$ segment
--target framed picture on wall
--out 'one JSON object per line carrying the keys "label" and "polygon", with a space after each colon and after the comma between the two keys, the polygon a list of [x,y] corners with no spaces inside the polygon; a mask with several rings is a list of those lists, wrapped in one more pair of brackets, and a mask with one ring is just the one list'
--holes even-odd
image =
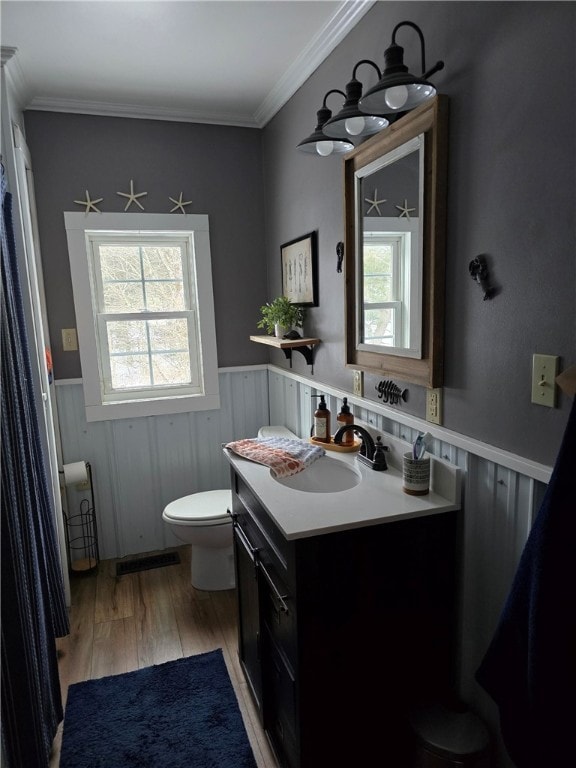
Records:
{"label": "framed picture on wall", "polygon": [[317,232],[314,231],[281,245],[281,259],[282,293],[285,297],[289,298],[292,303],[304,306],[318,306],[318,278]]}

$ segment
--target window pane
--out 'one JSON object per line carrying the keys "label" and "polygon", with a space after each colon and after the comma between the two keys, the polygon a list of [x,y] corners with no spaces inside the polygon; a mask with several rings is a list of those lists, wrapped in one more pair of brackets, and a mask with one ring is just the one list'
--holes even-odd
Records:
{"label": "window pane", "polygon": [[103,311],[111,313],[122,312],[139,312],[145,309],[143,290],[142,282],[108,282],[103,284],[103,298],[104,302]]}
{"label": "window pane", "polygon": [[151,351],[186,351],[188,354],[188,324],[185,318],[179,318],[177,319],[155,320],[149,322],[150,345]]}
{"label": "window pane", "polygon": [[107,323],[108,344],[110,353],[114,354],[132,352],[146,352],[148,348],[145,321],[113,321]]}
{"label": "window pane", "polygon": [[111,382],[113,389],[124,389],[138,387],[149,387],[151,384],[151,378],[149,364],[149,358],[147,354],[138,355],[132,355],[112,356],[110,359],[111,375]]}
{"label": "window pane", "polygon": [[180,247],[144,247],[142,250],[143,259],[144,277],[146,280],[155,279],[170,279],[182,281],[183,277],[182,266],[182,256]]}
{"label": "window pane", "polygon": [[154,385],[161,386],[189,384],[191,380],[190,363],[188,351],[184,351],[186,352],[153,354],[152,361]]}
{"label": "window pane", "polygon": [[140,250],[139,246],[100,245],[99,248],[101,271],[103,281],[114,280],[140,280],[142,276],[141,271]]}
{"label": "window pane", "polygon": [[391,275],[370,275],[365,277],[364,282],[364,303],[380,303],[394,300]]}
{"label": "window pane", "polygon": [[183,283],[173,281],[151,282],[147,281],[145,284],[146,300],[146,309],[149,311],[176,311],[185,309]]}
{"label": "window pane", "polygon": [[364,303],[378,303],[396,300],[394,290],[393,271],[394,259],[393,261],[394,249],[390,244],[374,243],[364,246],[363,281]]}
{"label": "window pane", "polygon": [[395,310],[391,308],[375,309],[365,310],[364,315],[364,338],[366,343],[387,346],[394,346],[394,328]]}
{"label": "window pane", "polygon": [[365,273],[391,273],[393,268],[393,247],[389,244],[368,244],[364,246],[364,269]]}

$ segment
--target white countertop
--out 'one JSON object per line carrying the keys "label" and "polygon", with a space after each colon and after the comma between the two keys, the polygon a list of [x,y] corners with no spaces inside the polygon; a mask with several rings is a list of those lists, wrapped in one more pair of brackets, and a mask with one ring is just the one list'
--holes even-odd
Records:
{"label": "white countertop", "polygon": [[363,478],[354,488],[336,492],[307,492],[287,487],[274,479],[268,467],[245,459],[226,449],[224,453],[232,466],[250,487],[287,539],[291,540],[360,527],[442,513],[460,508],[460,472],[457,466],[431,456],[431,492],[424,496],[413,496],[402,492],[401,453],[410,450],[410,445],[385,434],[381,441],[391,449],[387,455],[388,471],[376,471],[356,460],[357,453],[325,452],[329,459],[353,465]]}

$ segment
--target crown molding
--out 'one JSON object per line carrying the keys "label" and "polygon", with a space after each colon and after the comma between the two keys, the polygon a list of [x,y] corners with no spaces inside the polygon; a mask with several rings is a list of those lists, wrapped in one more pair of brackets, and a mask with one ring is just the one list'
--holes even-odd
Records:
{"label": "crown molding", "polygon": [[94,115],[112,117],[117,117],[212,124],[255,128],[259,127],[251,116],[217,112],[209,113],[191,110],[148,106],[68,99],[60,99],[45,97],[39,97],[31,100],[25,109],[30,110]]}
{"label": "crown molding", "polygon": [[6,80],[9,85],[11,97],[20,110],[25,109],[29,97],[30,91],[19,62],[16,47],[4,46],[0,46],[1,66],[6,74]]}
{"label": "crown molding", "polygon": [[3,66],[17,53],[17,48],[13,47],[5,46],[0,46],[1,62],[1,66]]}
{"label": "crown molding", "polygon": [[346,0],[334,15],[315,36],[279,80],[264,100],[254,116],[255,123],[260,127],[264,127],[314,72],[374,4],[378,0]]}
{"label": "crown molding", "polygon": [[32,110],[144,119],[226,125],[238,127],[263,128],[320,65],[374,4],[378,0],[345,0],[334,15],[314,37],[269,93],[254,114],[238,114],[219,112],[208,113],[191,109],[175,109],[134,104],[125,104],[44,97],[35,97],[28,102],[19,98],[25,109]]}

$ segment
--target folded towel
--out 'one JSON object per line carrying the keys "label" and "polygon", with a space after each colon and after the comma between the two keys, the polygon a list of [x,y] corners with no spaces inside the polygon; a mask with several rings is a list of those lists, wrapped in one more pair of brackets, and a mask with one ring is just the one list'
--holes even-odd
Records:
{"label": "folded towel", "polygon": [[325,450],[318,446],[313,446],[302,441],[279,437],[244,439],[227,443],[225,447],[237,454],[252,461],[269,466],[274,475],[281,478],[293,475],[301,471],[325,454]]}

